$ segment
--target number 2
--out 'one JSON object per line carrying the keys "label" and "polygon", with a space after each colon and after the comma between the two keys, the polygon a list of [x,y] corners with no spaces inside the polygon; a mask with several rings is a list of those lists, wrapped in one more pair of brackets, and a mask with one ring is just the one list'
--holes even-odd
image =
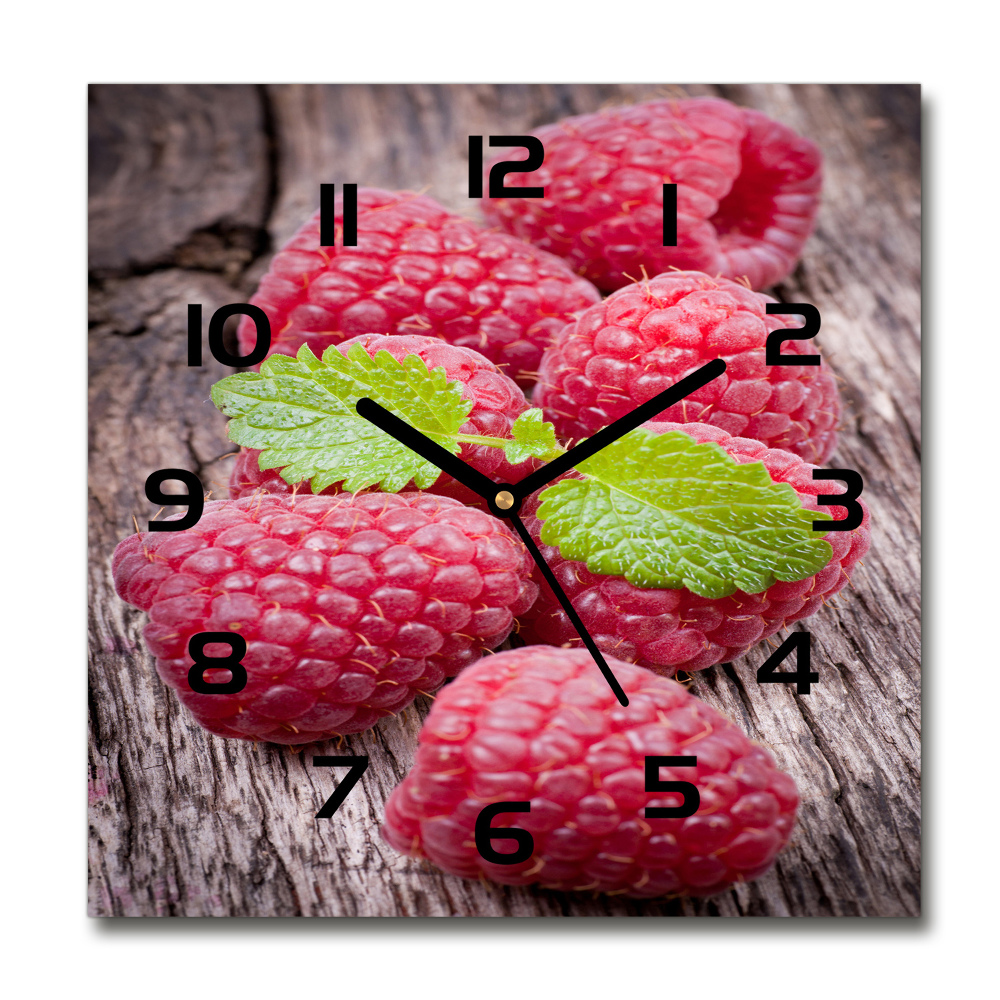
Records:
{"label": "number 2", "polygon": [[817,366],[821,364],[821,358],[818,354],[810,355],[786,355],[781,353],[781,344],[790,340],[805,340],[814,338],[819,333],[821,322],[820,313],[814,305],[802,303],[766,303],[766,315],[802,315],[805,319],[805,325],[801,328],[781,328],[768,333],[765,345],[765,364],[769,366]]}

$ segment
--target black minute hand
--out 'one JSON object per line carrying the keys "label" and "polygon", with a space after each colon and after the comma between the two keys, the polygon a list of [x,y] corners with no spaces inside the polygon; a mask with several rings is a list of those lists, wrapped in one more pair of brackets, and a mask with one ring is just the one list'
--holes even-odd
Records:
{"label": "black minute hand", "polygon": [[355,407],[358,414],[424,458],[485,499],[493,500],[498,488],[490,479],[371,399],[366,397],[358,400]]}
{"label": "black minute hand", "polygon": [[663,410],[673,405],[719,376],[726,370],[726,361],[719,358],[712,360],[582,442],[527,476],[512,487],[518,500],[522,500],[536,490],[541,488],[604,448],[629,431],[652,419]]}
{"label": "black minute hand", "polygon": [[507,518],[514,526],[553,593],[559,601],[568,617],[597,664],[620,704],[627,707],[629,701],[624,691],[614,675],[602,654],[548,565],[520,517],[515,514],[508,514]]}

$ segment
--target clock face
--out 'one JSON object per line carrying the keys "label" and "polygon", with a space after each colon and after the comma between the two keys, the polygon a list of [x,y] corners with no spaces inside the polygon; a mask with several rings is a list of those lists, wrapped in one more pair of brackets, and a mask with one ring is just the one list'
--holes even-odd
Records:
{"label": "clock face", "polygon": [[[91,98],[92,520],[91,913],[97,915],[917,915],[919,911],[919,179],[918,87],[672,87],[572,86],[93,87]],[[178,147],[160,160],[147,156],[155,135]]]}

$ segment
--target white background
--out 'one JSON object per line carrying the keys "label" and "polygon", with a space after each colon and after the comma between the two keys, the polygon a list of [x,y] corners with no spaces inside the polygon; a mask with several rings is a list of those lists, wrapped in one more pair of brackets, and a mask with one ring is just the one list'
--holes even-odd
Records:
{"label": "white background", "polygon": [[[470,2],[225,4],[177,2],[16,6],[4,13],[3,112],[3,318],[0,381],[4,420],[2,553],[3,665],[3,804],[0,919],[9,957],[2,977],[19,996],[204,997],[235,993],[257,998],[366,997],[630,996],[862,998],[985,992],[998,882],[996,694],[997,444],[997,352],[998,132],[994,40],[987,5],[765,4],[721,2],[680,10],[669,2],[478,4]],[[926,559],[924,916],[919,919],[431,921],[261,920],[88,920],[85,915],[85,696],[86,84],[94,82],[903,82],[924,84],[925,409],[928,445]]]}

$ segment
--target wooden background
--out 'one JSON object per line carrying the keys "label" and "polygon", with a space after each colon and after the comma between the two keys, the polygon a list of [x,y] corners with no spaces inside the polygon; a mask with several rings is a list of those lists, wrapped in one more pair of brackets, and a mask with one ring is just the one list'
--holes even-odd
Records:
{"label": "wooden background", "polygon": [[[89,914],[104,916],[362,916],[917,915],[920,904],[919,712],[920,262],[920,95],[916,86],[239,86],[97,86],[90,91],[90,256],[91,260]],[[774,291],[781,299],[816,303],[822,315],[821,348],[840,381],[845,409],[839,450],[829,464],[861,471],[873,522],[873,547],[848,588],[808,623],[821,682],[805,697],[792,685],[758,685],[754,678],[770,647],[695,675],[692,690],[768,746],[804,797],[793,841],[768,876],[710,899],[645,902],[467,882],[395,854],[377,836],[385,800],[410,767],[427,699],[364,734],[294,752],[287,748],[219,739],[201,731],[157,678],[140,636],[145,616],[118,600],[111,585],[110,556],[116,543],[155,512],[142,493],[146,475],[165,466],[189,469],[224,497],[232,451],[208,387],[227,372],[212,359],[201,370],[186,367],[186,305],[200,301],[206,312],[250,297],[273,252],[316,207],[321,180],[424,190],[458,212],[475,213],[466,191],[468,134],[522,133],[562,116],[650,97],[714,94],[763,110],[821,144],[826,160],[824,199],[818,227],[794,276]],[[371,767],[332,820],[313,819],[341,772],[310,767],[313,753],[368,754]]]}

